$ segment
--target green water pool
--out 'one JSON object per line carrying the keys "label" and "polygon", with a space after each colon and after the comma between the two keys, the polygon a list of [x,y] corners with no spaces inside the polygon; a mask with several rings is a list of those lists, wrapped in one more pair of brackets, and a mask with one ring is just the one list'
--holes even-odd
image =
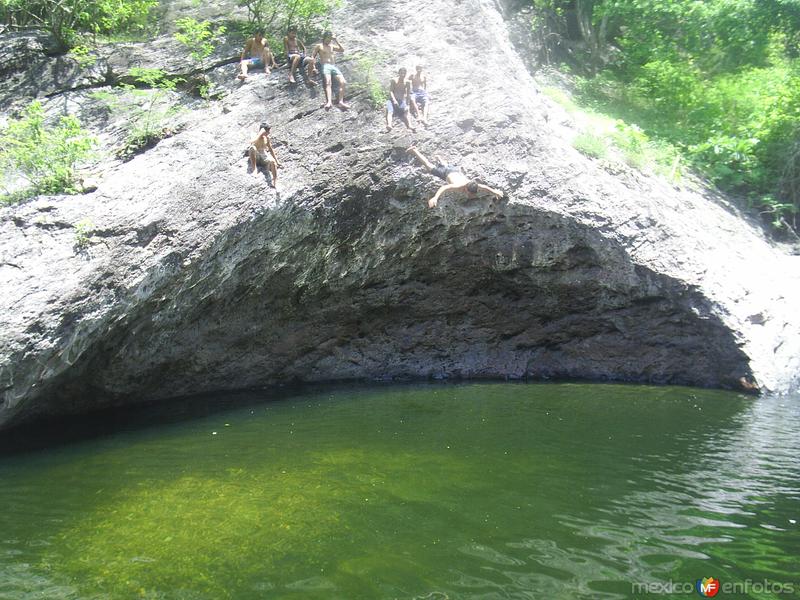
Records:
{"label": "green water pool", "polygon": [[372,598],[442,599],[702,597],[694,588],[696,580],[713,577],[723,586],[718,598],[800,598],[800,396],[751,398],[728,392],[676,388],[575,384],[471,384],[314,390],[276,399],[252,397],[222,410],[165,419],[156,416],[96,437],[0,456],[0,599],[145,599]]}

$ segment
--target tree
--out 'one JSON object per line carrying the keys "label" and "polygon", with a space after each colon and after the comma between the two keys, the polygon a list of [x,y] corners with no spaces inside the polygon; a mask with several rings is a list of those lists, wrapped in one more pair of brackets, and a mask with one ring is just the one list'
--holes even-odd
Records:
{"label": "tree", "polygon": [[6,200],[12,200],[35,194],[68,192],[73,191],[76,164],[88,157],[95,140],[82,131],[79,121],[73,116],[62,116],[56,126],[48,127],[45,123],[44,113],[41,104],[35,100],[25,110],[21,119],[12,120],[4,130],[0,131],[0,169],[5,179],[13,181],[15,177],[21,177],[29,183],[29,188],[23,193],[8,193]]}
{"label": "tree", "polygon": [[40,28],[51,32],[63,49],[67,49],[76,43],[80,33],[116,33],[126,31],[144,30],[148,24],[151,12],[158,4],[158,0],[0,0],[0,20],[8,27],[17,29],[32,28]]}

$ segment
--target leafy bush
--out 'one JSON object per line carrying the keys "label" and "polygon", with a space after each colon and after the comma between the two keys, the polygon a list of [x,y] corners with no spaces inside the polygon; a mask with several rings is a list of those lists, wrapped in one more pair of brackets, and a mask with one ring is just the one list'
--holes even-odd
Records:
{"label": "leafy bush", "polygon": [[184,80],[180,78],[170,78],[162,69],[144,68],[133,68],[128,72],[135,80],[137,84],[150,89],[137,89],[132,85],[122,86],[127,90],[144,101],[133,110],[130,120],[132,124],[124,146],[120,152],[120,157],[129,158],[138,153],[154,146],[157,142],[171,134],[173,130],[167,123],[168,119],[174,115],[175,109],[170,106],[166,110],[160,106],[170,93],[175,91],[177,84]]}
{"label": "leafy bush", "polygon": [[79,33],[112,33],[147,29],[152,10],[158,5],[158,0],[0,0],[0,20],[11,28],[37,27],[50,31],[63,48],[68,48],[78,43]]}
{"label": "leafy bush", "polygon": [[87,68],[93,66],[97,61],[97,56],[91,53],[91,49],[87,46],[80,43],[72,48],[69,54],[80,66],[82,68]]}
{"label": "leafy bush", "polygon": [[212,24],[208,21],[204,21],[200,22],[192,18],[181,18],[176,23],[179,32],[174,34],[176,39],[186,46],[189,51],[192,58],[199,63],[202,69],[205,65],[205,61],[213,52],[217,44],[226,30],[225,26],[212,27]]}
{"label": "leafy bush", "polygon": [[14,181],[15,176],[24,178],[29,184],[26,189],[7,192],[4,201],[15,201],[38,194],[74,192],[75,170],[77,164],[88,157],[95,140],[82,131],[79,121],[73,116],[62,116],[57,126],[51,127],[46,126],[43,109],[39,101],[34,101],[25,110],[22,118],[13,120],[0,133],[0,170],[5,181]]}
{"label": "leafy bush", "polygon": [[382,108],[388,99],[388,95],[387,84],[380,80],[376,74],[376,67],[383,62],[383,55],[379,54],[369,54],[357,57],[355,65],[355,77],[351,87],[355,92],[361,92],[365,93],[371,105],[375,108]]}
{"label": "leafy bush", "polygon": [[74,246],[80,250],[85,250],[89,245],[95,228],[94,224],[90,219],[86,218],[74,224],[75,239]]}
{"label": "leafy bush", "polygon": [[647,137],[640,128],[634,125],[629,125],[619,119],[615,124],[615,129],[611,136],[615,147],[621,151],[626,163],[630,166],[641,170],[649,164],[650,160],[650,145]]}
{"label": "leafy bush", "polygon": [[[178,32],[174,34],[176,39],[186,46],[192,58],[199,63],[201,71],[206,69],[205,61],[214,51],[217,44],[226,31],[226,27],[222,25],[213,28],[209,21],[199,22],[192,18],[182,18],[177,21]],[[203,98],[208,99],[210,95],[211,84],[205,74],[201,74],[191,87]]]}
{"label": "leafy bush", "polygon": [[[800,185],[795,185],[800,134],[800,2],[791,0],[531,0],[536,24],[546,28],[533,38],[552,46],[539,56],[545,60],[571,59],[574,72],[589,73],[589,77],[577,78],[578,104],[627,123],[638,123],[647,143],[629,131],[612,134],[614,144],[635,167],[652,151],[658,164],[674,173],[686,161],[723,189],[746,195],[751,205],[783,222],[795,223],[800,205]],[[568,27],[568,19],[577,19],[579,27]],[[596,72],[598,57],[606,68]],[[577,52],[556,52],[567,46]],[[590,150],[594,146],[588,140],[581,140]]]}
{"label": "leafy bush", "polygon": [[310,33],[311,22],[315,19],[328,14],[341,4],[341,0],[239,0],[238,5],[248,8],[248,22],[256,28],[266,30],[276,25],[280,18],[283,22],[281,31],[292,25],[298,26],[299,32],[306,35]]}

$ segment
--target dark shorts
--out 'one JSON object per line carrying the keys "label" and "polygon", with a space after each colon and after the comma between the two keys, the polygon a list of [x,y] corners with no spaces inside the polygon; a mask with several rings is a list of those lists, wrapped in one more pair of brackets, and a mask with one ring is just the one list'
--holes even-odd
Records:
{"label": "dark shorts", "polygon": [[253,67],[264,67],[264,62],[262,58],[249,58],[244,60],[247,62],[248,66]]}
{"label": "dark shorts", "polygon": [[428,93],[424,90],[416,90],[412,92],[415,100],[418,106],[423,106],[427,103],[428,99]]}
{"label": "dark shorts", "polygon": [[432,174],[446,181],[449,174],[460,171],[458,167],[443,164],[439,164],[431,170],[431,174]]}
{"label": "dark shorts", "polygon": [[389,114],[392,115],[396,112],[402,117],[408,109],[407,102],[403,101],[399,103],[395,103],[390,100],[388,100],[386,104],[387,109]]}
{"label": "dark shorts", "polygon": [[289,64],[291,64],[293,60],[294,57],[299,56],[301,60],[300,63],[301,65],[306,56],[302,53],[294,52],[288,54],[287,57]]}

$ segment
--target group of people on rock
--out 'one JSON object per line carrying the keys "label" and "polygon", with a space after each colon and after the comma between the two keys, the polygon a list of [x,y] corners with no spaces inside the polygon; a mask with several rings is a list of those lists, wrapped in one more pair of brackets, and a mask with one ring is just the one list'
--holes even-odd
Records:
{"label": "group of people on rock", "polygon": [[[313,46],[311,55],[307,57],[305,45],[297,37],[296,28],[289,28],[283,42],[289,69],[289,82],[296,83],[296,73],[301,73],[305,78],[307,85],[312,86],[318,85],[315,79],[321,69],[324,83],[326,102],[323,107],[327,109],[332,108],[332,79],[336,79],[338,87],[338,95],[337,106],[344,111],[350,107],[344,100],[346,81],[341,71],[335,64],[335,52],[344,52],[344,49],[328,30],[322,35],[322,41]],[[265,73],[269,74],[272,68],[278,67],[273,54],[261,32],[256,32],[254,37],[248,39],[241,54],[239,80],[247,80],[249,68],[263,68]]]}
{"label": "group of people on rock", "polygon": [[[309,86],[319,85],[314,79],[321,69],[325,93],[325,110],[332,107],[332,80],[336,80],[338,87],[337,106],[344,111],[350,107],[344,101],[346,81],[341,71],[335,64],[335,53],[345,51],[329,30],[323,34],[322,41],[314,45],[310,57],[306,52],[306,47],[297,37],[296,28],[289,28],[283,42],[289,69],[289,82],[296,83],[297,73],[301,74]],[[408,70],[400,66],[397,76],[389,82],[389,98],[386,103],[385,112],[387,131],[391,131],[393,118],[396,114],[411,131],[416,131],[409,120],[410,113],[427,127],[429,118],[430,102],[427,90],[427,76],[422,65],[417,65],[412,78],[407,78]],[[437,155],[433,156],[435,163],[422,154],[414,145],[405,151],[419,161],[427,172],[446,181],[428,202],[429,207],[434,208],[442,194],[449,191],[460,191],[471,197],[484,192],[499,198],[503,193],[466,176],[459,167],[450,165]],[[271,173],[273,187],[278,188],[278,169],[280,164],[270,139],[271,126],[267,123],[261,122],[257,136],[251,141],[248,151],[249,168],[253,172],[262,163]],[[261,32],[256,32],[253,38],[247,40],[241,56],[239,79],[247,79],[249,68],[263,68],[268,75],[271,68],[278,68],[275,58]]]}

